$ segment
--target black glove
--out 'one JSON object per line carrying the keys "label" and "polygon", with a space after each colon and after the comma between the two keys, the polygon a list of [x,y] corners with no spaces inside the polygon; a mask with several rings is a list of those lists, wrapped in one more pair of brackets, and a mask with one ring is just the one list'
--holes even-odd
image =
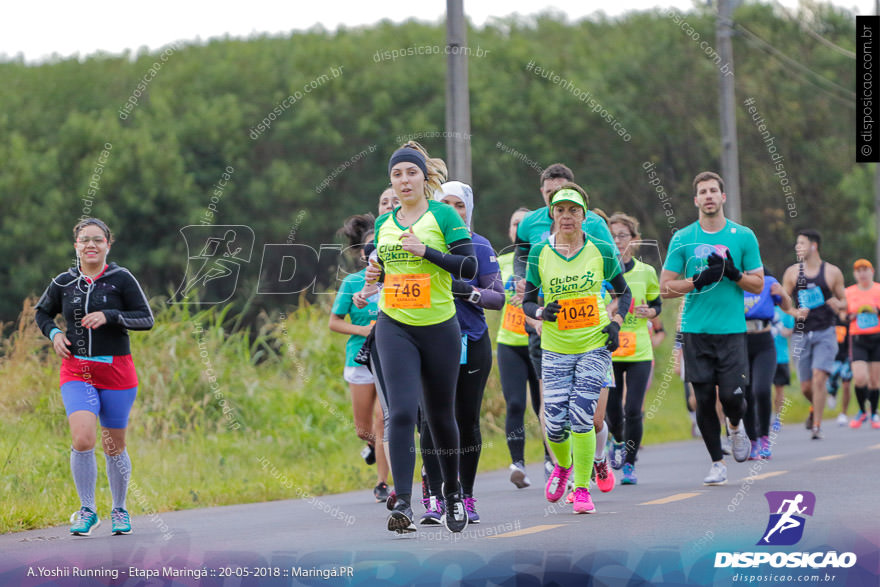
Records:
{"label": "black glove", "polygon": [[724,275],[732,281],[736,283],[742,278],[742,271],[737,269],[730,255],[729,249],[725,251],[724,264]]}
{"label": "black glove", "polygon": [[724,259],[716,253],[712,253],[707,259],[707,266],[693,277],[694,289],[699,290],[708,285],[716,283],[722,279],[724,275]]}
{"label": "black glove", "polygon": [[559,302],[554,300],[545,306],[542,312],[541,317],[544,321],[555,322],[558,314],[561,309],[561,306]]}
{"label": "black glove", "polygon": [[452,282],[451,289],[454,296],[464,298],[468,298],[474,290],[474,287],[466,282],[465,281],[453,279]]}
{"label": "black glove", "polygon": [[620,326],[616,321],[612,320],[606,327],[602,329],[602,333],[606,333],[608,337],[605,346],[608,351],[613,352],[619,348],[619,336]]}

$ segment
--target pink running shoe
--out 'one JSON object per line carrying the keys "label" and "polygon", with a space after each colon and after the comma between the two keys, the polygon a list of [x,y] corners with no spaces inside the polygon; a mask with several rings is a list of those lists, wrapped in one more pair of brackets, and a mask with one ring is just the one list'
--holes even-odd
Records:
{"label": "pink running shoe", "polygon": [[573,471],[573,466],[568,468],[564,468],[556,464],[549,478],[545,488],[545,495],[548,501],[552,502],[556,502],[564,495],[568,481]]}
{"label": "pink running shoe", "polygon": [[849,422],[849,426],[854,429],[857,429],[861,427],[863,423],[867,420],[867,416],[864,412],[859,412],[856,417]]}
{"label": "pink running shoe", "polygon": [[594,461],[594,465],[596,472],[596,483],[601,492],[606,493],[611,491],[615,485],[615,477],[613,471],[608,467],[607,458],[600,461]]}
{"label": "pink running shoe", "polygon": [[573,511],[575,514],[588,513],[595,513],[596,509],[588,489],[581,487],[575,488],[574,496]]}
{"label": "pink running shoe", "polygon": [[571,490],[568,494],[565,501],[568,504],[572,504],[574,501],[575,492]]}

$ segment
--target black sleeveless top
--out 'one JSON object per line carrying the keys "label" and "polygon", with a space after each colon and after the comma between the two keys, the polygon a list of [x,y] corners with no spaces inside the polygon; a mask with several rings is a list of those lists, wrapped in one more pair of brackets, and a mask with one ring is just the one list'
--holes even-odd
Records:
{"label": "black sleeveless top", "polygon": [[800,262],[795,291],[795,307],[806,307],[811,308],[807,317],[803,322],[803,331],[808,332],[827,329],[835,324],[835,314],[831,307],[825,302],[833,296],[825,278],[825,262],[822,261],[817,277],[806,277],[804,269],[804,264]]}

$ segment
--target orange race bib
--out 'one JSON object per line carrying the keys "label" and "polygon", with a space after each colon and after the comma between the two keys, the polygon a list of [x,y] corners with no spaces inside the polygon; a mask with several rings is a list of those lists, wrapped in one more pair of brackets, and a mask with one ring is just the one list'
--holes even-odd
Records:
{"label": "orange race bib", "polygon": [[619,347],[612,353],[612,357],[623,357],[634,356],[636,349],[636,333],[628,331],[624,332],[622,331],[618,333],[619,339]]}
{"label": "orange race bib", "polygon": [[844,342],[845,338],[846,340],[847,329],[845,326],[841,326],[837,325],[836,328],[837,341],[839,344]]}
{"label": "orange race bib", "polygon": [[588,297],[569,299],[559,301],[561,308],[557,318],[559,330],[568,330],[584,328],[599,325],[599,310],[596,296],[588,296]]}
{"label": "orange race bib", "polygon": [[384,292],[386,305],[391,308],[406,309],[426,309],[431,307],[430,291],[431,287],[429,274],[386,274]]}
{"label": "orange race bib", "polygon": [[521,335],[525,335],[525,315],[521,307],[509,305],[506,306],[502,324],[502,328],[511,332]]}

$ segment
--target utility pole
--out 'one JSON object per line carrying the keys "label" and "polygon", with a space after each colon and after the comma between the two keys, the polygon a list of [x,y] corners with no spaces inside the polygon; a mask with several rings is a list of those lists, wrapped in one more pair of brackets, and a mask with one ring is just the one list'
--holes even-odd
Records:
{"label": "utility pole", "polygon": [[468,72],[468,58],[466,54],[466,27],[463,8],[463,0],[447,0],[447,52],[446,117],[445,125],[447,136],[446,141],[447,161],[450,180],[458,180],[472,186]]}
{"label": "utility pole", "polygon": [[736,124],[736,112],[734,80],[734,64],[732,44],[732,15],[740,0],[718,0],[718,17],[716,23],[716,42],[718,46],[718,53],[721,59],[720,66],[728,65],[724,73],[719,72],[720,88],[721,167],[721,175],[724,179],[727,202],[726,216],[737,223],[742,221]]}

